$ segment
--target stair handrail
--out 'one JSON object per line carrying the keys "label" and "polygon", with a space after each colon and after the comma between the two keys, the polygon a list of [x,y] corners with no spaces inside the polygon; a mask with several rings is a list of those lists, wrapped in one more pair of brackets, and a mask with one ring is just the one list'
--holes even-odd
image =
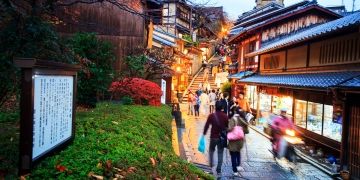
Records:
{"label": "stair handrail", "polygon": [[[204,68],[205,67],[201,67],[199,70],[193,77],[187,88],[185,90],[182,95],[182,97],[186,97],[185,96],[188,92],[188,90],[191,86],[196,78],[197,78],[199,74]],[[209,59],[209,60],[213,59],[213,57],[217,54],[213,54]],[[183,101],[182,99],[181,103]]]}

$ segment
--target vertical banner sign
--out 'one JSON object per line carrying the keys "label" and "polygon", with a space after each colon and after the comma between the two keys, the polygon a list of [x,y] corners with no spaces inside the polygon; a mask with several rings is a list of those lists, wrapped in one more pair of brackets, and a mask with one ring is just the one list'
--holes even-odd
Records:
{"label": "vertical banner sign", "polygon": [[62,149],[69,145],[74,138],[75,132],[75,107],[77,76],[77,72],[81,66],[34,59],[17,59],[13,61],[18,67],[22,68],[21,83],[20,120],[20,140],[19,175],[29,174],[32,168],[44,158],[50,155],[54,152]]}
{"label": "vertical banner sign", "polygon": [[166,81],[163,79],[161,79],[161,88],[162,92],[161,101],[162,104],[166,104]]}

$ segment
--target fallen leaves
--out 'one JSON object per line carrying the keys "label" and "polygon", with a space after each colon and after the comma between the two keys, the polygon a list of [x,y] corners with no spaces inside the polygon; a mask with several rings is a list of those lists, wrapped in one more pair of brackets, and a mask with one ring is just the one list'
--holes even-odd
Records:
{"label": "fallen leaves", "polygon": [[155,159],[151,157],[150,160],[153,167],[157,166],[156,165],[156,160]]}
{"label": "fallen leaves", "polygon": [[68,170],[67,169],[65,166],[61,165],[56,165],[55,169],[60,172],[64,172]]}
{"label": "fallen leaves", "polygon": [[88,175],[89,178],[98,180],[102,180],[105,178],[103,176],[97,175],[92,172],[91,171]]}

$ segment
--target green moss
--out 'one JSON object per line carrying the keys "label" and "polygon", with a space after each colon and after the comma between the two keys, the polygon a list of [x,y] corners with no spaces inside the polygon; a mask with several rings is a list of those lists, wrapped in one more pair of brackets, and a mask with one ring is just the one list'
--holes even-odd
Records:
{"label": "green moss", "polygon": [[[117,172],[111,171],[110,174],[105,166],[107,160],[111,160],[113,166],[127,171],[129,167],[135,167],[135,173],[127,172],[125,176],[128,179],[147,179],[155,177],[183,179],[187,178],[194,179],[197,177],[204,179],[211,179],[211,176],[206,175],[200,170],[176,156],[172,148],[171,139],[171,117],[170,108],[166,106],[157,107],[145,106],[129,106],[107,103],[97,104],[97,108],[88,112],[83,112],[77,113],[76,126],[76,138],[71,146],[51,157],[47,158],[38,165],[32,172],[29,179],[86,179],[90,172],[112,179],[111,176]],[[67,171],[61,172],[55,168],[58,165],[66,167]],[[149,158],[153,158],[156,162],[155,167]]]}

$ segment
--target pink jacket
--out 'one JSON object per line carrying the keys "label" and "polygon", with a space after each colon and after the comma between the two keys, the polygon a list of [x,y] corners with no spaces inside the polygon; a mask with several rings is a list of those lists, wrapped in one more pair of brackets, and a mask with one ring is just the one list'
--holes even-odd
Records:
{"label": "pink jacket", "polygon": [[275,118],[272,124],[273,127],[280,130],[283,134],[284,133],[286,129],[294,129],[295,127],[292,121],[292,120],[287,117],[285,118],[282,116],[277,116],[279,117]]}

